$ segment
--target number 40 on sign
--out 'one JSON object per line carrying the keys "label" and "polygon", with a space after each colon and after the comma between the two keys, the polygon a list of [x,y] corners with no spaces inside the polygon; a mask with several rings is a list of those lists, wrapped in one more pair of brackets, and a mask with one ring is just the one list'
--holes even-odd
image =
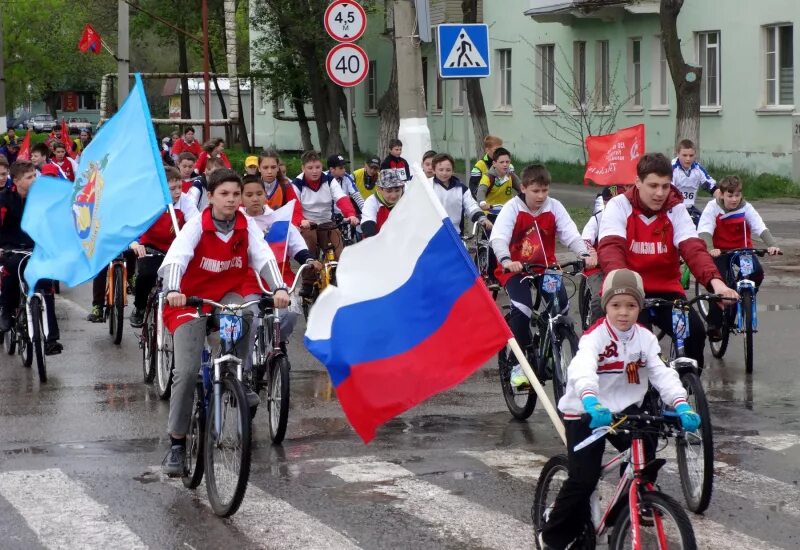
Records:
{"label": "number 40 on sign", "polygon": [[366,52],[357,45],[348,43],[335,45],[329,53],[326,60],[326,66],[327,72],[331,80],[338,85],[344,87],[352,87],[358,85],[366,78],[369,66],[369,62]]}

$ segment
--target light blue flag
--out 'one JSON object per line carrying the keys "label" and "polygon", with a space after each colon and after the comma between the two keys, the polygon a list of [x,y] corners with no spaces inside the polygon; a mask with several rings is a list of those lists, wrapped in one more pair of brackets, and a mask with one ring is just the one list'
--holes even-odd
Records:
{"label": "light blue flag", "polygon": [[136,74],[134,87],[118,112],[105,123],[81,155],[75,183],[45,176],[37,178],[29,193],[21,225],[36,244],[25,272],[31,291],[39,279],[57,279],[73,287],[92,278],[145,231],[165,210],[171,199],[140,75]]}

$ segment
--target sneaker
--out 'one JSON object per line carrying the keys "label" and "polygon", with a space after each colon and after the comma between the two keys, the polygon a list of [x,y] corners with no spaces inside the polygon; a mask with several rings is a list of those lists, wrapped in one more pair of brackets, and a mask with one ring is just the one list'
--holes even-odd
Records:
{"label": "sneaker", "polygon": [[514,388],[519,389],[524,387],[528,387],[530,383],[528,379],[524,373],[521,366],[517,364],[511,368],[510,383]]}
{"label": "sneaker", "polygon": [[162,462],[162,472],[169,477],[182,477],[186,472],[186,452],[185,445],[172,445],[169,451]]}
{"label": "sneaker", "polygon": [[63,350],[63,345],[59,342],[54,340],[52,341],[46,341],[44,348],[45,355],[55,355],[60,354]]}
{"label": "sneaker", "polygon": [[5,307],[0,308],[0,332],[6,332],[10,330],[12,326],[12,321],[10,313]]}
{"label": "sneaker", "polygon": [[257,407],[260,403],[260,398],[258,394],[250,388],[248,386],[245,390],[246,395],[249,408]]}
{"label": "sneaker", "polygon": [[144,323],[144,310],[142,309],[134,308],[134,309],[130,316],[130,323],[131,327],[136,328],[141,328]]}
{"label": "sneaker", "polygon": [[543,531],[539,531],[537,534],[536,542],[537,540],[537,546],[539,550],[551,550],[554,548],[553,547],[546,544],[543,539]]}
{"label": "sneaker", "polygon": [[90,314],[86,318],[87,321],[94,323],[100,323],[104,322],[103,306],[93,306]]}

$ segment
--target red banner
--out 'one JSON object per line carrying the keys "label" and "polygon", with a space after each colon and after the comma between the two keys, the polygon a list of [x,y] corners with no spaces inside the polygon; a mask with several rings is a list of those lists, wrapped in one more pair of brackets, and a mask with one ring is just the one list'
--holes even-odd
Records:
{"label": "red banner", "polygon": [[645,152],[645,127],[642,123],[635,126],[619,130],[615,133],[601,136],[590,136],[586,138],[586,146],[589,159],[587,165],[584,180],[585,186],[590,181],[598,185],[631,184],[635,183],[636,177],[636,166],[639,159]]}
{"label": "red banner", "polygon": [[78,48],[82,53],[86,53],[87,51],[91,51],[96,55],[100,53],[101,47],[101,37],[93,28],[90,24],[87,24],[84,29],[78,44]]}
{"label": "red banner", "polygon": [[62,116],[61,127],[61,138],[65,146],[66,151],[67,155],[71,158],[75,158],[75,154],[73,151],[73,144],[70,135],[68,126],[65,119]]}
{"label": "red banner", "polygon": [[73,112],[77,111],[78,102],[78,98],[77,93],[73,92],[62,92],[62,110],[66,112]]}
{"label": "red banner", "polygon": [[31,136],[32,130],[28,129],[24,138],[20,146],[17,158],[19,160],[30,160]]}

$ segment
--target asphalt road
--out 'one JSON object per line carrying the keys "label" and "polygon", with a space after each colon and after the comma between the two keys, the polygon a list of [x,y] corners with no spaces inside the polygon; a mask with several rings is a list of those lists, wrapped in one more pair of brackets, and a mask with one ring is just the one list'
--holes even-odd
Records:
{"label": "asphalt road", "polygon": [[[281,447],[271,447],[263,413],[256,415],[252,474],[243,506],[231,520],[220,520],[209,510],[204,485],[194,492],[161,477],[158,469],[168,444],[165,429],[168,408],[141,379],[141,354],[134,332],[127,326],[121,347],[113,346],[105,326],[84,322],[90,300],[89,286],[64,291],[57,301],[65,352],[49,361],[49,383],[40,385],[34,371],[22,368],[18,358],[0,355],[0,549],[64,548],[532,548],[530,510],[536,478],[547,457],[564,451],[548,418],[538,409],[527,422],[512,421],[502,399],[495,361],[490,362],[461,385],[439,395],[386,425],[366,447],[347,426],[325,370],[304,350],[298,337],[291,343],[292,401],[287,439]],[[767,279],[759,296],[759,332],[756,337],[755,373],[745,376],[740,336],[734,336],[725,360],[708,359],[703,379],[711,404],[716,446],[716,473],[713,503],[704,516],[691,515],[700,548],[800,548],[800,489],[800,386],[796,342],[800,317],[800,285],[797,269],[797,205],[759,204],[759,210],[789,253],[779,260],[767,260]],[[554,194],[568,203],[588,204],[588,191],[554,186]],[[661,474],[661,489],[681,500],[681,490],[673,469]]]}

